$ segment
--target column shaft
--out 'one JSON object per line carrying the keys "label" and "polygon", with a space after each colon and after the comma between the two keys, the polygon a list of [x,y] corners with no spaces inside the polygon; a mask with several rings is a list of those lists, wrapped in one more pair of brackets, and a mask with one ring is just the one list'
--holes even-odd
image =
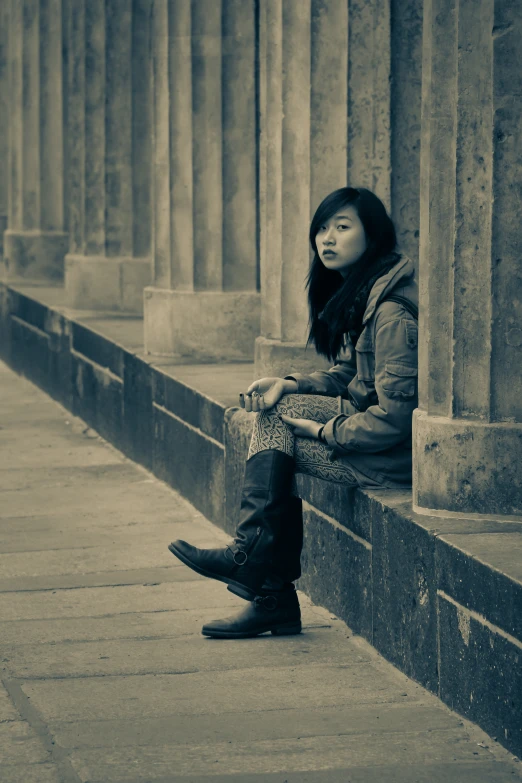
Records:
{"label": "column shaft", "polygon": [[194,214],[197,218],[194,223],[194,283],[196,289],[221,291],[223,284],[223,194],[222,171],[222,46],[221,27],[222,5],[221,0],[192,0],[192,69]]}
{"label": "column shaft", "polygon": [[145,293],[145,347],[149,353],[207,359],[250,359],[259,326],[260,297],[256,289],[257,244],[256,185],[257,150],[256,137],[255,0],[161,0],[154,5],[154,97],[155,195],[154,284]]}
{"label": "column shaft", "polygon": [[170,4],[168,23],[169,37],[167,53],[168,61],[170,112],[167,117],[167,135],[170,127],[170,157],[167,161],[167,171],[170,165],[170,197],[171,207],[169,217],[171,224],[172,239],[169,247],[168,260],[170,275],[164,286],[189,291],[194,291],[194,220],[193,173],[192,56],[191,33],[192,29],[191,0],[183,0]]}
{"label": "column shaft", "polygon": [[[70,12],[68,102],[70,226],[71,232],[70,251],[66,259],[65,285],[69,306],[100,310],[119,310],[138,313],[143,311],[143,289],[151,280],[150,246],[150,228],[144,227],[143,222],[150,219],[151,143],[136,144],[135,134],[145,140],[150,134],[151,110],[149,58],[150,13],[149,0],[75,0]],[[139,58],[140,76],[136,83],[133,78],[137,71],[136,58]],[[135,214],[144,205],[145,216]],[[140,28],[138,32],[134,15],[139,19]],[[141,192],[135,200],[136,189]]]}
{"label": "column shaft", "polygon": [[293,369],[305,371],[328,365],[312,348],[304,350],[308,327],[308,312],[305,283],[311,259],[308,238],[310,220],[321,200],[332,191],[347,184],[368,186],[388,204],[390,191],[389,112],[390,39],[388,0],[358,1],[328,0],[265,0],[261,4],[260,28],[261,160],[261,239],[262,335],[256,342],[256,374],[285,374]]}
{"label": "column shaft", "polygon": [[420,343],[419,362],[420,406],[414,415],[414,504],[423,513],[453,513],[520,514],[522,510],[522,483],[519,466],[522,455],[522,405],[518,391],[518,372],[522,342],[521,283],[516,271],[522,249],[517,218],[520,202],[513,198],[513,183],[521,162],[519,142],[514,131],[522,118],[518,100],[520,56],[517,41],[522,30],[522,12],[504,0],[461,0],[458,7],[446,0],[426,0],[423,75],[420,288],[421,329],[427,338]]}
{"label": "column shaft", "polygon": [[9,11],[9,174],[9,203],[8,228],[5,233],[5,265],[8,277],[34,277],[57,279],[63,277],[63,260],[68,239],[64,231],[63,189],[64,165],[62,123],[62,24],[61,6],[54,0],[11,0]]}
{"label": "column shaft", "polygon": [[256,28],[255,5],[241,0],[229,0],[223,6],[222,87],[223,109],[223,129],[222,133],[223,149],[223,290],[236,290],[255,291],[257,286],[257,258],[258,254],[257,217],[257,149],[256,86]]}

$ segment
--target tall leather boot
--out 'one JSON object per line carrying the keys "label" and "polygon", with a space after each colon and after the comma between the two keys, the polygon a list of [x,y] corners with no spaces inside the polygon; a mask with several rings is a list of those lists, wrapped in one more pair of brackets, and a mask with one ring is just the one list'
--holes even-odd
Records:
{"label": "tall leather boot", "polygon": [[[185,564],[201,575],[227,583],[230,591],[249,601],[261,593],[264,581],[274,565],[277,573],[284,572],[284,581],[292,581],[300,575],[299,559],[302,541],[302,521],[300,524],[300,500],[291,496],[292,483],[295,467],[294,459],[281,451],[271,449],[258,452],[247,460],[236,536],[232,544],[220,549],[199,549],[179,539],[169,545],[169,550]],[[280,543],[288,545],[288,566],[282,569]],[[289,544],[292,529],[296,531],[296,539],[292,549]],[[288,574],[298,574],[289,578]]]}

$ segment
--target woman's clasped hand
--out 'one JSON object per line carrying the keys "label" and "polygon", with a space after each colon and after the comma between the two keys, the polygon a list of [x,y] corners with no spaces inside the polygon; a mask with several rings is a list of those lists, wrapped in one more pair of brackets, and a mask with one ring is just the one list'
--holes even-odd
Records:
{"label": "woman's clasped hand", "polygon": [[[297,384],[295,380],[275,377],[269,377],[254,381],[245,393],[239,395],[241,407],[250,412],[259,412],[273,408],[285,394],[297,391]],[[280,419],[292,428],[293,434],[299,437],[317,438],[322,425],[318,422],[312,420],[300,418],[293,418],[284,414],[279,414]]]}
{"label": "woman's clasped hand", "polygon": [[247,390],[245,394],[240,394],[240,404],[249,412],[257,412],[269,409],[275,406],[284,395],[297,390],[297,383],[294,381],[277,377],[267,377],[253,382]]}

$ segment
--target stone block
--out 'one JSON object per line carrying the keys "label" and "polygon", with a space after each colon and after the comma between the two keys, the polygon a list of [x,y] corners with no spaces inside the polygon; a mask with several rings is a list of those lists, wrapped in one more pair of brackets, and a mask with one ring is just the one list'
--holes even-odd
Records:
{"label": "stone block", "polygon": [[65,285],[68,304],[71,308],[107,311],[114,311],[143,314],[143,290],[151,281],[151,261],[147,258],[87,256],[68,254],[65,259]]}
{"label": "stone block", "polygon": [[437,650],[436,585],[434,538],[426,529],[408,519],[397,510],[375,505],[372,520],[373,624],[373,644],[379,652],[409,676],[421,683],[425,687],[436,692],[438,687]]}
{"label": "stone block", "polygon": [[153,447],[152,470],[154,474],[176,489],[207,517],[219,526],[224,527],[224,497],[225,493],[224,470],[224,449],[222,445],[197,430],[166,410],[153,403]]}
{"label": "stone block", "polygon": [[105,368],[118,378],[123,381],[124,373],[125,352],[117,343],[90,328],[75,321],[72,321],[72,349],[101,367]]}
{"label": "stone block", "polygon": [[483,729],[518,756],[522,756],[522,646],[521,642],[485,620],[475,612],[471,612],[439,591],[438,600],[438,610],[440,634],[440,699],[469,719],[478,722]]}
{"label": "stone block", "polygon": [[237,526],[241,495],[244,478],[245,468],[255,415],[247,412],[243,409],[233,407],[226,410],[224,431],[225,437],[225,498],[226,512],[224,518],[224,529],[233,536]]}
{"label": "stone block", "polygon": [[372,635],[372,546],[336,522],[327,519],[313,507],[303,502],[304,532],[303,550],[301,559],[302,575],[298,582],[298,587],[306,592],[319,605],[325,606],[348,624],[352,630],[371,641]]}
{"label": "stone block", "polygon": [[522,457],[522,423],[502,422],[489,423],[429,415],[417,408],[413,415],[413,431],[414,453],[421,456],[413,464],[413,494],[414,508],[422,511],[443,510],[465,514],[471,513],[517,515],[522,514],[522,474],[519,468]]}
{"label": "stone block", "polygon": [[10,317],[10,338],[12,342],[11,355],[11,367],[15,370],[46,391],[48,391],[49,381],[48,367],[49,363],[49,338],[46,333],[19,318],[16,314],[12,313]]}
{"label": "stone block", "polygon": [[297,493],[319,511],[335,520],[358,536],[371,544],[371,512],[369,502],[365,495],[359,492],[354,488],[335,483],[328,482],[308,475],[296,474]]}
{"label": "stone block", "polygon": [[207,361],[250,360],[253,354],[255,339],[259,333],[260,321],[260,295],[256,292],[195,291],[179,291],[150,287],[145,289],[144,311],[145,325],[145,351],[150,354],[189,357],[193,360]]}
{"label": "stone block", "polygon": [[7,278],[15,278],[24,277],[33,279],[62,280],[64,275],[64,258],[68,248],[68,234],[61,232],[25,231],[8,230],[4,234],[4,264]]}
{"label": "stone block", "polygon": [[132,353],[124,352],[123,416],[123,450],[131,459],[143,465],[149,470],[152,466],[152,447],[153,429],[152,398],[152,368]]}
{"label": "stone block", "polygon": [[176,368],[167,368],[155,367],[151,369],[152,395],[153,401],[189,424],[220,443],[223,443],[223,422],[224,406],[208,397],[196,389],[172,376],[169,371]]}
{"label": "stone block", "polygon": [[118,447],[122,447],[123,382],[109,371],[92,362],[85,359],[79,354],[72,354],[71,359],[72,393],[74,402],[73,413],[81,418],[102,436]]}
{"label": "stone block", "polygon": [[318,355],[312,345],[306,350],[304,344],[291,342],[282,342],[278,340],[258,336],[255,342],[255,377],[260,378],[268,376],[285,377],[293,372],[310,373],[316,370],[328,369],[333,363]]}
{"label": "stone block", "polygon": [[437,579],[438,588],[458,603],[479,614],[495,625],[522,641],[522,583],[521,566],[522,534],[505,532],[494,534],[442,534],[436,538]]}

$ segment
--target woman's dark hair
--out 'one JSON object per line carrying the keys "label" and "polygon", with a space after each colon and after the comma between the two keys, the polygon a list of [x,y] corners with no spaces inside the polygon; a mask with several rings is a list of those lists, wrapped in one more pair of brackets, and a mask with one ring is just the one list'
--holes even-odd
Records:
{"label": "woman's dark hair", "polygon": [[[354,298],[361,284],[369,278],[377,268],[379,262],[394,251],[397,243],[395,229],[383,203],[374,193],[364,188],[343,187],[329,194],[318,207],[311,222],[309,237],[314,256],[307,278],[310,329],[307,344],[313,343],[317,352],[331,360],[335,360],[343,345],[346,328],[346,315],[354,305]],[[316,237],[322,225],[347,205],[355,208],[365,231],[367,247],[359,260],[351,267],[349,275],[344,279],[338,271],[327,269],[323,264],[317,250]],[[328,302],[331,315],[327,322],[319,317]]]}

